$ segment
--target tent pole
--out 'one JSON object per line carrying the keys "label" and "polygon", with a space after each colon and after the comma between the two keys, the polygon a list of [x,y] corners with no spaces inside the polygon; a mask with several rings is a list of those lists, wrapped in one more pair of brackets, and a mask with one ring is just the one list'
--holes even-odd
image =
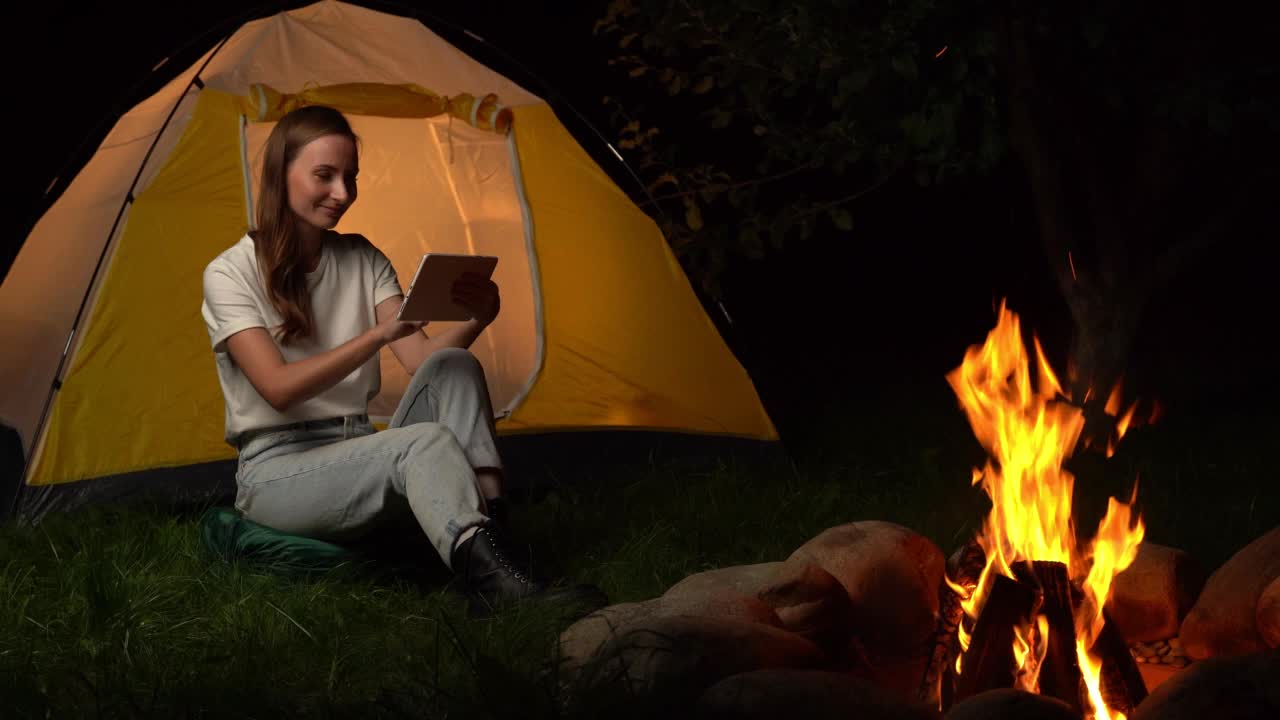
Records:
{"label": "tent pole", "polygon": [[10,514],[15,514],[22,488],[35,465],[34,460],[43,435],[55,394],[62,386],[61,377],[75,337],[87,307],[88,301],[105,260],[114,236],[125,211],[134,200],[134,191],[160,139],[193,86],[203,90],[204,84],[199,76],[231,37],[233,33],[226,36],[213,50],[178,97],[143,158],[111,226],[74,319],[63,351],[61,355],[37,425],[32,440],[32,452],[23,475],[22,484],[14,495]]}
{"label": "tent pole", "polygon": [[[380,2],[362,3],[372,5],[381,5],[394,8],[416,19],[430,30],[435,26],[446,25],[487,47],[518,68],[550,94],[551,98],[571,112],[611,151],[644,194],[663,216],[664,222],[669,222],[669,218],[659,205],[637,174],[608,140],[588,119],[553,86],[505,50],[466,28],[442,17],[401,2],[384,0]],[[430,24],[423,19],[430,19]]]}

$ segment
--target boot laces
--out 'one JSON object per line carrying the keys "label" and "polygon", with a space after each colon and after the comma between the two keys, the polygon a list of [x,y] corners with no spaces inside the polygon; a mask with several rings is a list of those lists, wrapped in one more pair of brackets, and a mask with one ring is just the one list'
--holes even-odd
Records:
{"label": "boot laces", "polygon": [[482,528],[481,532],[486,532],[490,538],[494,558],[500,566],[521,582],[531,584],[531,578],[510,559],[505,538],[498,533],[494,533],[488,528]]}

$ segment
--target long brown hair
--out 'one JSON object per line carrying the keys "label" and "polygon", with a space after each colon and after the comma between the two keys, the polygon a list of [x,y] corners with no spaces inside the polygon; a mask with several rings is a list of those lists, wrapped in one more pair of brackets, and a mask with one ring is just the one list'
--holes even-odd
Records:
{"label": "long brown hair", "polygon": [[312,335],[314,328],[314,320],[301,250],[301,240],[296,228],[297,220],[288,203],[287,170],[304,146],[317,138],[328,135],[343,135],[358,143],[358,139],[344,116],[337,110],[323,106],[307,106],[290,111],[278,121],[265,144],[256,217],[257,229],[250,234],[254,241],[257,264],[271,302],[284,321],[278,328],[278,339],[284,346]]}

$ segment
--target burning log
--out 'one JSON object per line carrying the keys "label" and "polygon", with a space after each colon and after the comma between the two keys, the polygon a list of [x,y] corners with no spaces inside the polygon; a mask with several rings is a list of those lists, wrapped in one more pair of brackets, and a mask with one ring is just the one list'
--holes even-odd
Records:
{"label": "burning log", "polygon": [[987,690],[1015,687],[1017,665],[1014,654],[1015,627],[1028,625],[1038,608],[1038,598],[1034,590],[1024,583],[999,575],[994,580],[987,601],[976,622],[969,647],[963,655],[962,668],[956,687],[956,701]]}
{"label": "burning log", "polygon": [[1100,687],[1102,696],[1109,708],[1122,712],[1127,716],[1131,716],[1136,708],[1147,696],[1147,687],[1121,633],[1106,611],[1104,611],[1104,625],[1090,652],[1101,659]]}
{"label": "burning log", "polygon": [[[944,709],[970,696],[992,689],[1025,685],[1029,682],[1019,677],[1014,648],[1016,627],[1028,628],[1030,660],[1026,669],[1040,694],[1060,699],[1082,714],[1090,703],[1079,662],[1075,616],[1084,600],[1082,589],[1070,580],[1064,563],[1037,561],[1033,563],[1019,562],[1012,567],[1017,580],[995,575],[986,603],[974,626],[969,649],[963,653],[961,674],[954,675],[954,657],[949,658],[939,685],[939,698]],[[1100,683],[1102,698],[1111,709],[1130,714],[1147,695],[1146,685],[1115,624],[1104,612],[1104,625],[1090,652],[1102,662]]]}
{"label": "burning log", "polygon": [[[918,700],[931,707],[949,708],[954,700],[955,681],[954,664],[959,653],[958,629],[964,614],[961,597],[945,579],[939,586],[939,611],[936,628],[932,638],[930,655],[917,694]],[[976,541],[970,541],[953,553],[947,564],[946,575],[962,588],[976,585],[986,564],[985,554]]]}
{"label": "burning log", "polygon": [[[984,344],[969,347],[961,365],[946,376],[977,438],[989,455],[985,466],[973,468],[972,482],[989,496],[993,505],[976,540],[988,556],[979,583],[949,588],[962,594],[963,611],[973,626],[973,636],[966,638],[967,622],[960,626],[961,639],[967,646],[957,666],[956,700],[993,688],[1012,687],[1055,697],[1083,715],[1108,717],[1103,689],[1121,695],[1116,707],[1133,707],[1146,691],[1122,642],[1117,653],[1114,626],[1105,639],[1099,636],[1108,625],[1103,611],[1114,577],[1132,563],[1146,530],[1133,512],[1136,495],[1125,502],[1112,498],[1092,540],[1080,544],[1071,519],[1075,475],[1064,468],[1087,424],[1080,408],[1063,390],[1036,339],[1034,366],[1037,382],[1031,383],[1032,361],[1023,342],[1019,318],[1002,304],[997,322]],[[1133,420],[1135,404],[1122,414],[1122,399],[1118,385],[1107,400],[1106,413],[1119,419],[1107,440],[1108,457]]]}
{"label": "burning log", "polygon": [[1077,655],[1074,610],[1080,602],[1070,583],[1067,567],[1061,562],[1036,561],[1032,563],[1019,562],[1013,565],[1012,569],[1021,582],[1035,588],[1041,599],[1040,615],[1047,620],[1048,636],[1038,638],[1039,643],[1045,644],[1045,654],[1039,669],[1039,693],[1061,699],[1078,712],[1081,708],[1080,692],[1082,676]]}

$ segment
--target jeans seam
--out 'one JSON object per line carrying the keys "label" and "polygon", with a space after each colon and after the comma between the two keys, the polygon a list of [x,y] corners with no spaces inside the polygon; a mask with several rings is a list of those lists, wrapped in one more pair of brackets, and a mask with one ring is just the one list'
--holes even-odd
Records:
{"label": "jeans seam", "polygon": [[354,456],[307,468],[285,475],[254,483],[244,483],[250,487],[264,485],[278,481],[293,478],[306,473],[312,472],[350,461],[361,460],[365,460],[397,452],[400,448],[390,448],[366,454]]}
{"label": "jeans seam", "polygon": [[[261,455],[280,446],[313,442],[325,438],[310,438],[296,441],[292,443],[283,443],[270,445],[260,451],[251,459],[247,461],[241,461],[239,466],[245,469],[251,469],[262,462],[271,460],[281,456],[278,455],[262,460]],[[316,447],[323,447],[327,445],[342,441],[342,438],[337,438]],[[304,452],[313,448],[307,448],[296,452]]]}
{"label": "jeans seam", "polygon": [[[429,393],[433,394],[438,403],[438,395],[432,386],[432,383],[424,382],[422,386],[414,395],[408,406],[405,408],[404,417],[399,427],[403,427],[414,423],[405,422],[412,413],[413,408],[419,400],[419,396],[425,393]],[[430,399],[428,399],[428,411],[429,409]]]}

